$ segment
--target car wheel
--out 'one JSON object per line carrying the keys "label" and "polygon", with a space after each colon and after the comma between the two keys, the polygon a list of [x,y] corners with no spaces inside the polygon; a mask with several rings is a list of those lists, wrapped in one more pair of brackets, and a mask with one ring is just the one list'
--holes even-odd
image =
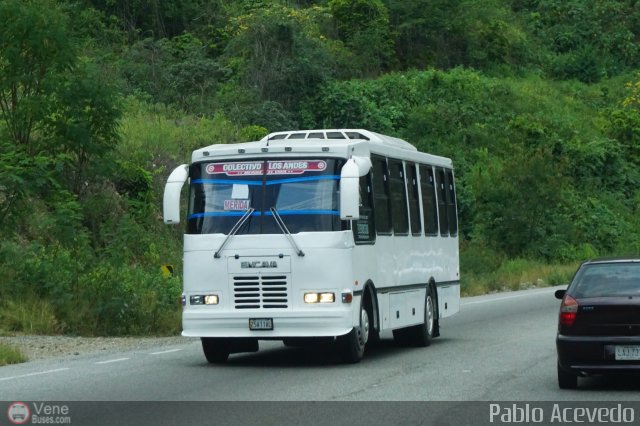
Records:
{"label": "car wheel", "polygon": [[338,338],[338,343],[341,357],[345,363],[357,363],[363,358],[365,347],[369,339],[370,329],[369,314],[365,308],[361,303],[360,310],[360,319],[359,326],[354,328],[347,334]]}
{"label": "car wheel", "polygon": [[204,354],[206,358],[209,363],[225,363],[228,359],[230,353],[229,349],[222,339],[210,338],[201,338],[202,346]]}
{"label": "car wheel", "polygon": [[560,367],[560,365],[557,365],[557,370],[558,382],[559,388],[564,389],[577,389],[577,383],[578,379],[577,375],[569,373]]}

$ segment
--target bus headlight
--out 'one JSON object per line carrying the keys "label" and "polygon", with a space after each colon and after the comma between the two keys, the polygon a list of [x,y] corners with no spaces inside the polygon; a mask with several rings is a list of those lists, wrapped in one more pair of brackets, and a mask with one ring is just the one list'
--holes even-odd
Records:
{"label": "bus headlight", "polygon": [[216,305],[219,303],[219,299],[217,295],[206,295],[204,298],[204,304],[207,305]]}
{"label": "bus headlight", "polygon": [[319,297],[318,293],[305,293],[304,296],[304,302],[309,304],[318,302]]}
{"label": "bus headlight", "polygon": [[190,299],[190,305],[216,305],[219,303],[219,299],[218,295],[191,295],[189,301]]}
{"label": "bus headlight", "polygon": [[335,303],[335,294],[331,292],[321,292],[323,293],[315,292],[304,293],[304,302],[309,304],[320,303]]}
{"label": "bus headlight", "polygon": [[335,297],[334,293],[320,293],[320,298],[319,302],[322,303],[334,303],[335,299]]}

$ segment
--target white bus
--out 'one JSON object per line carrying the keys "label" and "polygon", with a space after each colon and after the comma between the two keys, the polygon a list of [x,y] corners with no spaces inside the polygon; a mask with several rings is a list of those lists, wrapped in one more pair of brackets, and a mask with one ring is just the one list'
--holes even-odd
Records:
{"label": "white bus", "polygon": [[439,334],[439,320],[458,312],[460,301],[458,232],[453,166],[450,159],[422,153],[406,141],[360,129],[325,129],[271,133],[260,141],[236,144],[217,144],[193,151],[191,164],[178,166],[170,175],[164,191],[164,220],[168,225],[180,222],[180,191],[186,181],[190,185],[184,251],[183,336],[200,337],[205,356],[210,363],[226,362],[230,353],[258,351],[258,340],[280,340],[292,345],[315,340],[333,340],[345,363],[361,361],[367,344],[385,330],[392,330],[395,341],[425,347]]}

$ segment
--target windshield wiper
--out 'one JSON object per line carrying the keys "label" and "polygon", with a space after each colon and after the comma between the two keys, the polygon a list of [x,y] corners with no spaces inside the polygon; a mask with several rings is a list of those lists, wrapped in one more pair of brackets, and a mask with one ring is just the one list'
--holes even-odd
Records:
{"label": "windshield wiper", "polygon": [[298,246],[294,240],[290,232],[286,226],[283,220],[275,207],[271,207],[270,210],[276,222],[289,241],[292,246],[297,254],[302,257],[305,255],[304,253]]}
{"label": "windshield wiper", "polygon": [[229,233],[224,240],[221,245],[215,253],[213,258],[220,258],[220,253],[231,237],[235,235],[242,226],[255,210],[254,208],[248,208],[243,215],[235,224],[232,228]]}

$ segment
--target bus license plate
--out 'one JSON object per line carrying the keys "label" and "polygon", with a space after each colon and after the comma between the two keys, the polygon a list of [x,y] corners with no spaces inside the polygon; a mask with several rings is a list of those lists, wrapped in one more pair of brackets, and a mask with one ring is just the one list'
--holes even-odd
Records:
{"label": "bus license plate", "polygon": [[252,318],[254,319],[249,319],[249,329],[252,330],[273,330],[273,319],[271,318]]}
{"label": "bus license plate", "polygon": [[619,346],[615,346],[615,360],[640,360],[640,346],[623,346],[617,345]]}

